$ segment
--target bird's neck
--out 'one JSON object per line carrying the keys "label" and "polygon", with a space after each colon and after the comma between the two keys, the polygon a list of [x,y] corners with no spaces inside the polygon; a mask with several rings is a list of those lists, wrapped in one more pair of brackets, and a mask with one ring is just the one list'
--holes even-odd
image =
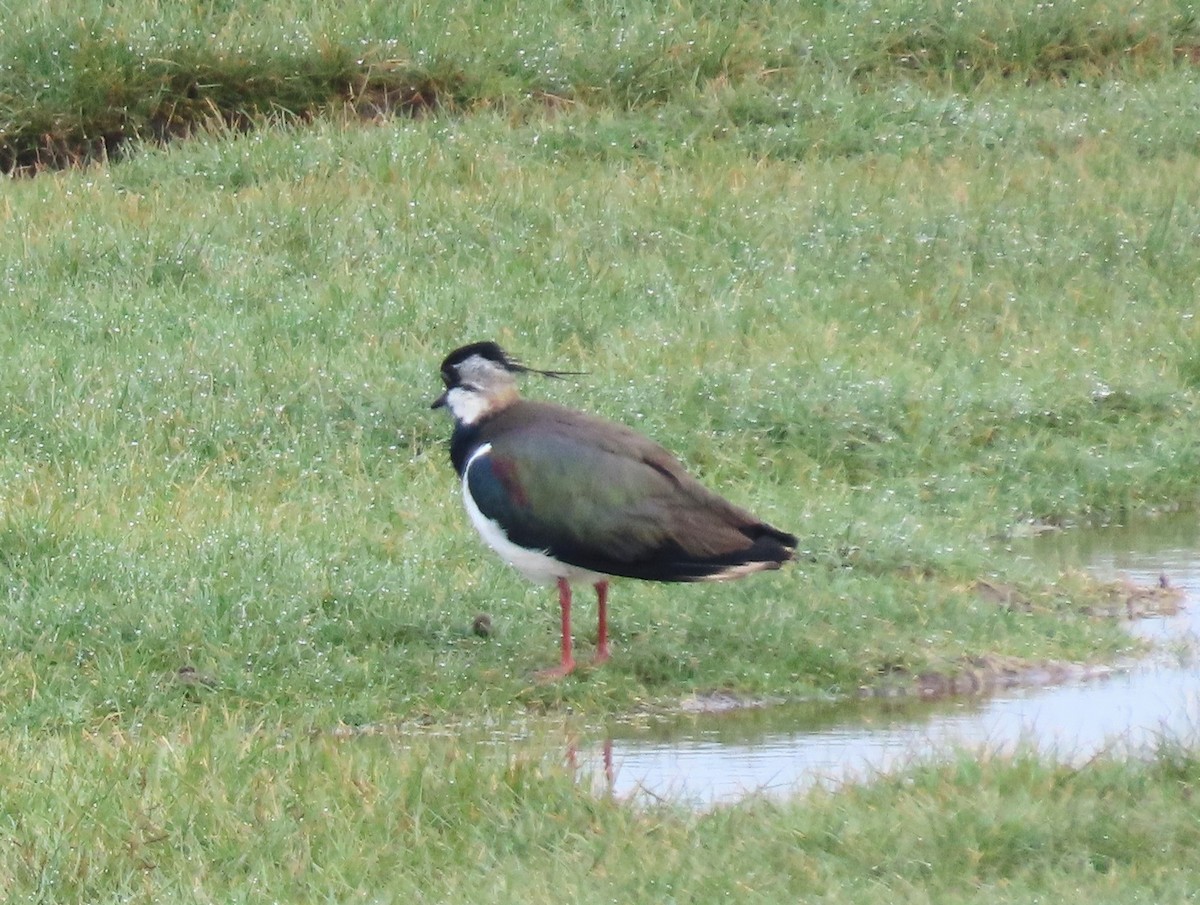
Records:
{"label": "bird's neck", "polygon": [[466,424],[462,422],[456,422],[450,443],[450,457],[457,474],[461,477],[472,452],[479,445],[481,429],[479,424]]}

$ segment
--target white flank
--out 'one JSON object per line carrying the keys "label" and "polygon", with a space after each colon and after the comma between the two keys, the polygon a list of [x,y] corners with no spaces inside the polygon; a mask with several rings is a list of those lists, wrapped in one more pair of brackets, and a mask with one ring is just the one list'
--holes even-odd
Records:
{"label": "white flank", "polygon": [[541,584],[553,584],[560,578],[565,578],[569,581],[595,583],[604,579],[602,575],[557,561],[546,552],[522,547],[510,541],[501,525],[495,520],[488,518],[479,508],[470,494],[468,480],[471,467],[476,461],[490,452],[492,444],[486,443],[477,449],[470,457],[463,471],[462,486],[463,503],[472,523],[486,544],[498,554],[504,561],[518,570],[529,580]]}
{"label": "white flank", "polygon": [[771,562],[751,562],[728,567],[702,579],[708,581],[720,581],[737,579],[756,572],[779,568],[778,564]]}

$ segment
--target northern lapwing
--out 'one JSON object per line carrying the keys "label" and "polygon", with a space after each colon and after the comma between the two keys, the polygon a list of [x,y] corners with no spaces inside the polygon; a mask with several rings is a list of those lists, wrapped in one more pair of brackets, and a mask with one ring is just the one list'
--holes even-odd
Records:
{"label": "northern lapwing", "polygon": [[483,540],[507,562],[536,583],[557,583],[561,610],[561,660],[559,666],[539,674],[547,678],[572,672],[571,584],[585,581],[595,586],[598,602],[597,664],[608,660],[607,589],[612,576],[671,582],[731,579],[780,566],[792,557],[798,538],[771,526],[703,487],[668,450],[625,426],[553,404],[521,399],[515,375],[531,372],[557,378],[568,372],[544,371],[520,365],[493,342],[478,342],[451,351],[440,367],[445,390],[431,405],[448,408],[455,421],[450,447],[451,460],[461,480],[464,506]]}

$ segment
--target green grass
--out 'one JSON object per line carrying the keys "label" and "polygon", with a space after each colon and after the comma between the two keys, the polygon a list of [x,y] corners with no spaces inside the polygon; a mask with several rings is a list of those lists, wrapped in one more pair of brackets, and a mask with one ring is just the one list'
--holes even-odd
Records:
{"label": "green grass", "polygon": [[242,130],[267,118],[306,118],[346,105],[360,116],[393,111],[524,109],[564,103],[632,110],[719,100],[736,116],[773,124],[807,118],[810,99],[875,91],[900,81],[966,89],[1006,82],[1063,82],[1161,74],[1195,62],[1200,26],[1190,5],[1174,1],[1061,4],[869,3],[716,3],[434,2],[341,6],[302,3],[134,6],[91,1],[66,5],[21,3],[7,12],[0,53],[9,62],[0,72],[0,169],[21,171],[122,154],[129,140],[161,140],[219,123]]}
{"label": "green grass", "polygon": [[1100,760],[1083,769],[1047,766],[1030,757],[961,758],[946,766],[913,768],[906,777],[833,793],[817,792],[791,804],[757,801],[700,815],[662,805],[636,808],[593,795],[558,763],[550,737],[528,740],[515,752],[505,745],[435,742],[406,735],[352,739],[294,735],[276,726],[250,725],[213,713],[193,718],[184,732],[163,737],[111,731],[37,739],[8,733],[0,748],[5,763],[21,762],[0,781],[8,843],[1,869],[11,901],[286,901],[547,902],[674,901],[987,902],[1027,902],[1043,896],[1104,903],[1184,901],[1194,893],[1200,828],[1190,796],[1200,779],[1196,758],[1167,747],[1153,763],[1130,765]]}
{"label": "green grass", "polygon": [[[1031,657],[1103,658],[1125,642],[1118,628],[1068,619],[1069,595],[1050,596],[1035,620],[978,604],[967,589],[983,573],[1028,581],[989,541],[1026,519],[1064,523],[1196,499],[1195,390],[1182,376],[1196,343],[1187,295],[1200,267],[1187,250],[1196,226],[1193,199],[1111,176],[1081,180],[1079,157],[1023,163],[1019,177],[984,161],[874,158],[855,162],[752,160],[721,139],[654,160],[555,158],[554,138],[630,127],[573,115],[515,127],[498,115],[361,130],[331,125],[200,140],[114,167],[12,184],[14,243],[7,246],[3,397],[9,640],[23,656],[72,649],[49,684],[72,689],[80,667],[112,680],[189,663],[218,674],[229,695],[274,707],[320,703],[317,719],[382,720],[417,709],[468,710],[563,694],[606,709],[710,687],[789,694],[850,690],[898,663],[917,670],[984,653]],[[461,341],[494,335],[531,363],[589,370],[569,383],[532,383],[526,389],[633,423],[678,451],[705,479],[803,538],[797,567],[737,584],[686,588],[620,585],[613,594],[618,661],[599,681],[552,691],[528,688],[531,671],[553,656],[553,594],[528,587],[484,552],[464,518],[444,449],[449,425],[429,409],[441,355]],[[82,694],[91,713],[137,706],[133,698],[113,704],[107,681]],[[483,642],[465,631],[480,609],[497,617],[499,636]],[[1153,170],[1179,194],[1183,167],[1166,161]],[[444,685],[419,679],[444,662]],[[79,705],[76,691],[49,698]]]}
{"label": "green grass", "polygon": [[[869,790],[700,816],[597,802],[557,765],[560,733],[711,690],[781,698],[844,694],[906,672],[951,671],[970,658],[1107,660],[1132,646],[1118,625],[1084,616],[1089,583],[1013,561],[1003,542],[1029,522],[1070,525],[1195,504],[1200,500],[1197,128],[1194,13],[1166,1],[1148,4],[485,4],[198,6],[24,4],[7,11],[0,47],[0,162],[20,168],[51,149],[74,161],[108,128],[120,131],[122,159],[9,180],[0,207],[0,576],[0,766],[5,776],[0,877],[14,898],[107,901],[421,900],[541,902],[563,885],[576,899],[695,899],[968,900],[1167,901],[1194,887],[1191,755],[1065,771],[1027,760],[932,770]],[[526,391],[631,423],[678,452],[707,483],[803,538],[795,566],[726,586],[615,586],[613,662],[555,686],[531,678],[555,658],[554,593],[528,586],[481,548],[463,512],[445,450],[450,425],[429,408],[447,350],[490,337],[532,365],[587,372],[566,381],[526,381]],[[342,102],[401,84],[421,85],[439,102],[416,118],[343,116]],[[535,746],[486,749],[420,734],[419,725],[467,735],[533,714]],[[979,577],[1020,587],[1029,611],[1001,609],[972,591]],[[583,594],[576,627],[584,655],[595,637],[591,602]],[[160,146],[164,109],[182,118],[165,132],[194,137]],[[492,614],[494,637],[469,632],[477,612]],[[339,725],[380,730],[383,736],[332,737]],[[1162,845],[1139,816],[1163,817]],[[898,846],[896,827],[922,827]]]}

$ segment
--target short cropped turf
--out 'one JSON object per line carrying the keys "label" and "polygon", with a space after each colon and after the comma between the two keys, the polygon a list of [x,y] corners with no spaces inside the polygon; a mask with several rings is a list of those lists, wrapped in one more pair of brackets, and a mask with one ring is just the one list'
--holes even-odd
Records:
{"label": "short cropped turf", "polygon": [[[637,813],[594,799],[550,755],[431,742],[417,727],[445,736],[528,719],[550,734],[713,691],[755,698],[850,697],[886,678],[955,668],[974,659],[1104,661],[1133,648],[1119,624],[1089,615],[1090,580],[1040,571],[1006,549],[1012,536],[1195,506],[1200,499],[1198,21],[1187,3],[542,3],[242,5],[18,4],[0,33],[0,165],[9,173],[0,202],[0,719],[5,787],[0,879],[26,900],[153,901],[548,901],[564,883],[575,897],[715,900],[855,892],[855,901],[921,901],[927,884],[969,896],[1127,901],[1143,879],[1166,900],[1183,885],[1196,827],[1176,806],[1161,849],[1130,815],[1140,800],[1183,800],[1196,786],[1190,754],[1064,773],[1035,761],[921,774],[916,785],[713,814]],[[556,684],[533,679],[556,658],[555,594],[526,584],[482,547],[464,515],[445,447],[450,424],[430,408],[446,351],[490,338],[530,365],[584,373],[561,381],[526,378],[523,391],[631,424],[674,450],[705,483],[802,539],[794,565],[732,584],[681,586],[618,582],[612,592],[613,661]],[[901,851],[880,813],[934,826]],[[582,593],[575,623],[582,658],[594,641],[594,609]],[[1019,608],[978,593],[980,579],[1017,589]],[[492,617],[490,637],[470,630],[477,613]],[[1129,848],[1101,842],[1127,824]],[[388,98],[407,84],[421,104]]]}
{"label": "short cropped turf", "polygon": [[475,748],[430,738],[297,736],[274,726],[246,725],[210,710],[173,734],[113,731],[33,737],[9,731],[0,742],[6,844],[0,866],[10,901],[169,902],[562,902],[662,901],[775,903],[780,901],[1021,903],[1047,898],[1073,903],[1185,902],[1195,894],[1200,826],[1193,798],[1200,776],[1195,756],[1167,747],[1150,763],[1128,764],[1102,759],[1080,769],[1046,764],[1031,756],[966,758],[838,792],[814,792],[795,802],[752,801],[702,814],[660,804],[639,808],[594,795],[548,755],[545,737],[519,748]]}

